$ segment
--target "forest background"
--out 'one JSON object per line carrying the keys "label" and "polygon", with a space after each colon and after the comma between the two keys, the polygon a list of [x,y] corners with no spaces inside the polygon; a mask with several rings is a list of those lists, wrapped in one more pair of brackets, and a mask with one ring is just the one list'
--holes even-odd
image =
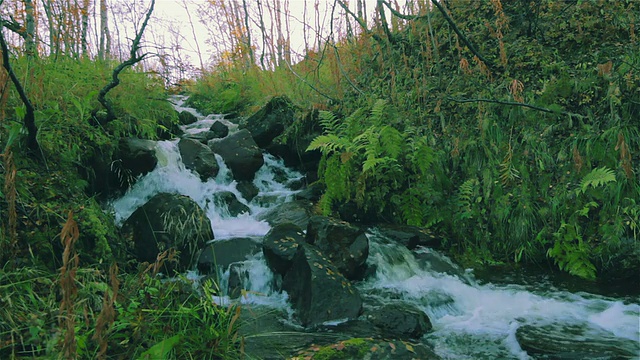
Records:
{"label": "forest background", "polygon": [[[309,148],[323,153],[317,180],[325,189],[316,211],[350,220],[395,222],[428,228],[444,235],[445,245],[455,257],[471,266],[530,264],[592,280],[638,283],[640,201],[640,50],[637,37],[638,2],[632,0],[452,1],[272,1],[218,0],[181,3],[189,16],[180,27],[153,16],[154,1],[2,0],[0,6],[3,69],[0,75],[0,143],[2,150],[0,261],[0,300],[3,320],[0,330],[0,354],[53,353],[104,358],[107,349],[130,357],[181,345],[193,354],[215,350],[228,355],[239,350],[234,334],[236,310],[217,306],[188,295],[186,311],[174,309],[176,291],[152,277],[154,267],[133,271],[123,263],[122,240],[101,195],[93,166],[97,158],[111,160],[119,138],[131,136],[150,139],[164,138],[178,120],[166,97],[178,91],[190,95],[190,104],[204,113],[253,113],[274,96],[287,95],[299,117],[281,141],[289,141],[319,131]],[[174,314],[170,321],[209,324],[203,313],[218,319],[204,331],[166,337],[159,325],[167,312]],[[196,26],[208,29],[204,40],[195,33]],[[303,16],[292,16],[292,3],[303,10]],[[117,77],[117,87],[103,91]],[[186,42],[195,45],[195,53],[185,48]]]}

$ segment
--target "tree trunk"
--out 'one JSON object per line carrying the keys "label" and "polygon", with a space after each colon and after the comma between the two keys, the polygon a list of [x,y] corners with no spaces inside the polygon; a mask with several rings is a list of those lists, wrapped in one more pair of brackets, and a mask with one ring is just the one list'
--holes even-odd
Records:
{"label": "tree trunk", "polygon": [[81,11],[81,54],[83,58],[89,58],[88,47],[88,34],[87,36],[88,31],[89,17],[90,4],[90,0],[83,0]]}
{"label": "tree trunk", "polygon": [[99,9],[100,17],[100,33],[99,44],[98,57],[100,60],[104,60],[107,58],[110,51],[110,36],[108,24],[108,12],[106,0],[100,0],[100,11]]}
{"label": "tree trunk", "polygon": [[36,29],[35,24],[35,10],[33,0],[24,0],[25,12],[25,52],[28,58],[34,57],[37,53],[35,39],[35,33]]}
{"label": "tree trunk", "polygon": [[32,151],[33,155],[39,158],[41,154],[40,148],[37,139],[37,128],[35,124],[35,115],[34,108],[23,88],[19,80],[15,74],[10,64],[9,53],[8,47],[4,38],[3,31],[3,27],[0,27],[0,48],[2,52],[3,67],[5,68],[14,85],[15,86],[20,98],[25,106],[26,112],[23,121],[24,125],[27,130],[27,143],[28,149]]}
{"label": "tree trunk", "polygon": [[255,60],[254,55],[252,44],[251,34],[249,20],[249,11],[246,0],[243,0],[244,20],[245,24],[246,38],[246,44],[248,57],[247,64],[247,69],[253,66]]}
{"label": "tree trunk", "polygon": [[119,65],[113,70],[111,82],[101,89],[98,95],[98,101],[104,106],[107,111],[107,116],[103,119],[97,119],[100,124],[105,124],[116,119],[115,111],[109,100],[106,97],[107,93],[118,85],[119,85],[120,81],[118,77],[121,71],[127,67],[132,66],[144,59],[149,54],[136,55],[140,49],[141,38],[148,23],[154,8],[155,0],[151,0],[151,3],[144,20],[132,43],[130,51],[130,57]]}

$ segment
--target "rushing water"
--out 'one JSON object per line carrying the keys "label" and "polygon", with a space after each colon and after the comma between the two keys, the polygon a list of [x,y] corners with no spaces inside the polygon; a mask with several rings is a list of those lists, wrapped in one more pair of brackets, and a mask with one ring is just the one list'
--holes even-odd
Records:
{"label": "rushing water", "polygon": [[[370,241],[369,265],[376,269],[375,274],[358,285],[366,303],[406,302],[423,310],[431,319],[434,329],[421,340],[431,345],[440,356],[447,359],[527,359],[532,358],[521,347],[516,338],[517,329],[528,324],[577,342],[585,338],[623,340],[626,352],[638,355],[640,335],[640,302],[638,298],[619,299],[582,292],[574,293],[557,289],[547,282],[531,285],[480,283],[475,280],[473,274],[459,268],[444,256],[428,249],[411,251],[386,238],[373,228],[367,234]],[[216,178],[203,182],[182,164],[176,141],[161,141],[157,143],[158,167],[143,177],[122,197],[111,204],[119,225],[136,209],[159,192],[172,192],[189,196],[205,210],[210,220],[217,240],[226,238],[265,235],[270,229],[266,222],[258,220],[260,214],[291,199],[295,193],[288,185],[303,177],[298,173],[286,168],[280,160],[265,154],[265,164],[258,172],[254,181],[260,192],[250,203],[242,198],[228,169],[219,157],[220,171]],[[241,264],[247,295],[241,298],[242,302],[269,306],[291,313],[286,301],[286,294],[278,294],[272,290],[272,276],[260,252]],[[221,191],[231,191],[252,211],[232,218],[227,211],[214,203],[214,194]],[[184,98],[175,98],[178,111],[187,110],[198,116],[199,121],[183,128],[186,132],[195,133],[207,130],[215,120],[225,121],[221,116],[202,117],[194,111],[182,106]],[[436,259],[441,265],[435,268],[425,258]],[[223,278],[223,284],[228,278],[228,269]],[[233,132],[236,125],[227,122]]]}

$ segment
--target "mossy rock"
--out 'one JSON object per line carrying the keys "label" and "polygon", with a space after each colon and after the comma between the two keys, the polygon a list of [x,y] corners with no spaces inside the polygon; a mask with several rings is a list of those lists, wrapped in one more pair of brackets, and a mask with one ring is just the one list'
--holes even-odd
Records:
{"label": "mossy rock", "polygon": [[396,360],[409,359],[421,359],[425,360],[434,359],[441,359],[430,348],[422,344],[418,344],[397,340],[388,340],[369,338],[354,338],[323,346],[313,345],[306,349],[299,352],[293,359],[335,360],[350,359],[364,359],[381,360],[392,359]]}

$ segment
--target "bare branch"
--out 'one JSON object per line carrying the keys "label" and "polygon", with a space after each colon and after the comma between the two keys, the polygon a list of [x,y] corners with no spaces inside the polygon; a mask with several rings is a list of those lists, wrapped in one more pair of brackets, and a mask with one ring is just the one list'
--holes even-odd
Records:
{"label": "bare branch", "polygon": [[107,116],[103,119],[99,119],[100,124],[105,124],[115,119],[116,119],[115,111],[113,107],[106,97],[107,93],[112,89],[119,85],[120,81],[118,77],[121,71],[122,71],[127,67],[132,66],[141,61],[150,54],[146,53],[139,56],[137,54],[141,47],[140,43],[142,36],[150,18],[154,8],[155,0],[152,0],[144,21],[132,42],[129,59],[128,59],[120,64],[113,70],[111,82],[101,89],[98,95],[98,101],[104,106],[107,111]]}
{"label": "bare branch", "polygon": [[[12,81],[20,98],[25,106],[26,111],[23,122],[27,130],[27,145],[37,158],[41,155],[40,147],[37,140],[37,128],[35,124],[35,113],[34,108],[23,87],[13,70],[10,64],[9,54],[9,50],[3,34],[3,27],[0,25],[0,48],[2,52],[2,57],[3,65]],[[4,24],[4,21],[0,20],[0,24]]]}

